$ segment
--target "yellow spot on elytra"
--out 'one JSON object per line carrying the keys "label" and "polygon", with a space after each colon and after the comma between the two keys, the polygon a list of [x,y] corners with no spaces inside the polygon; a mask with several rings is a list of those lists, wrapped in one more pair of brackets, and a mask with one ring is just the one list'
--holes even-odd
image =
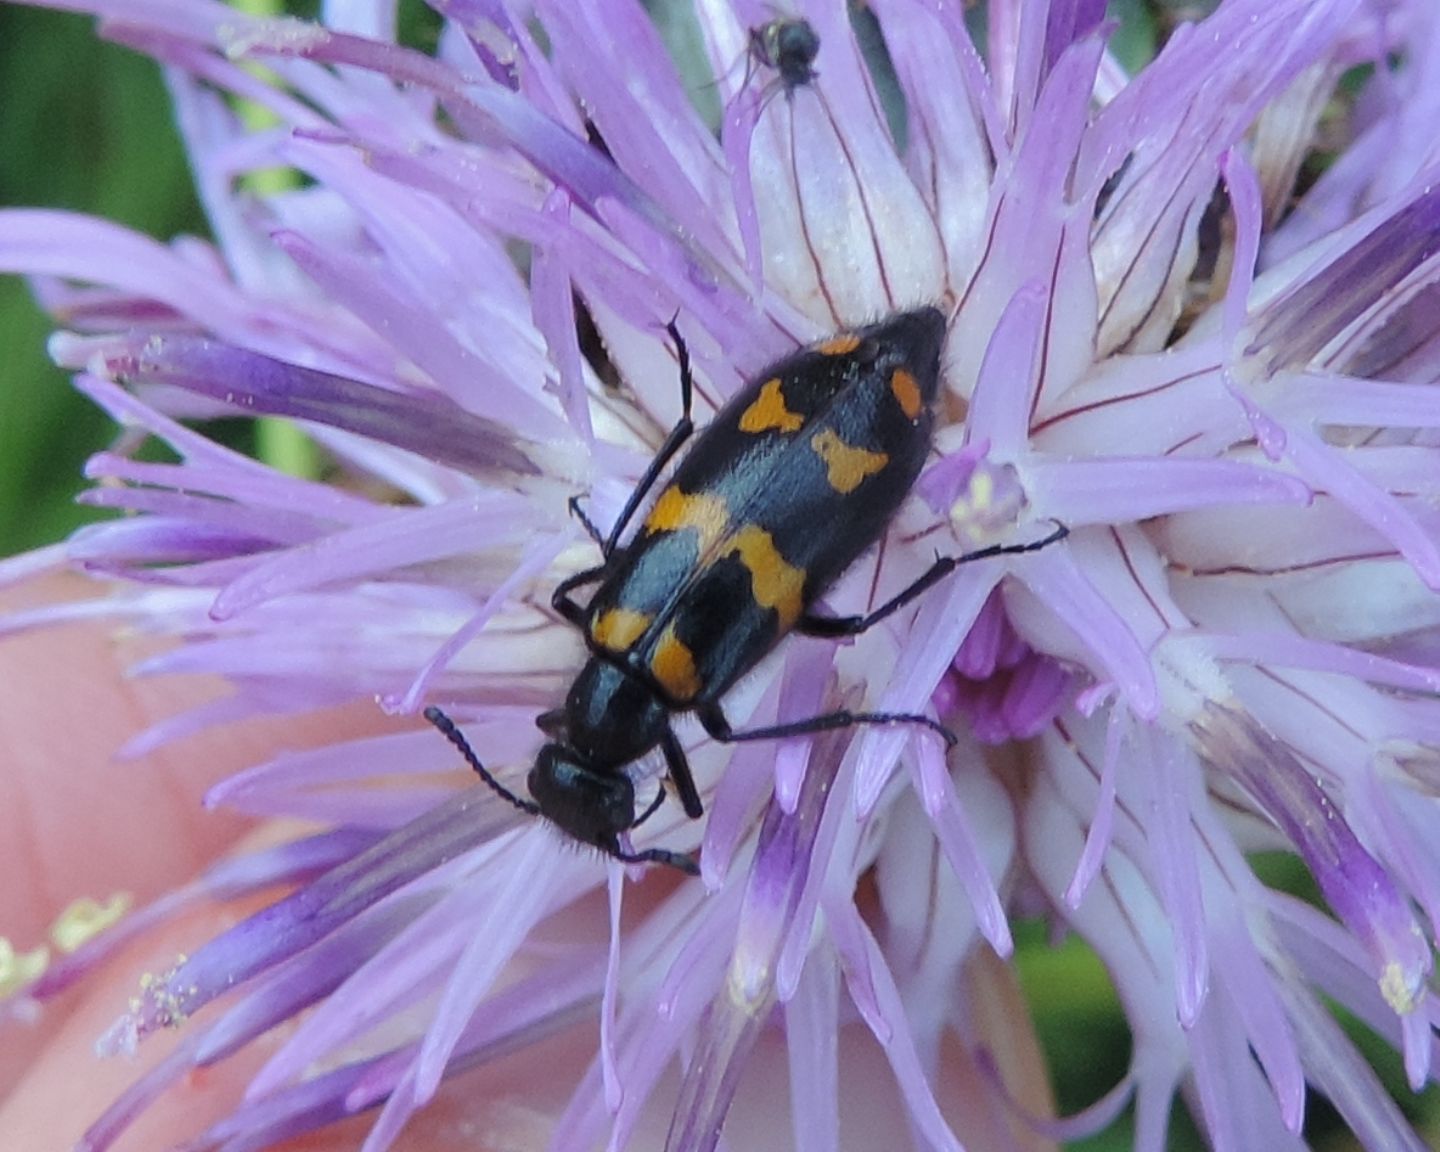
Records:
{"label": "yellow spot on elytra", "polygon": [[674,635],[673,626],[665,631],[655,649],[651,662],[651,672],[655,679],[674,700],[683,702],[693,698],[699,691],[701,687],[691,650]]}
{"label": "yellow spot on elytra", "polygon": [[735,534],[732,547],[751,576],[753,597],[762,606],[775,610],[780,618],[780,631],[789,631],[802,612],[805,571],[789,563],[779,552],[770,533],[754,525],[748,525]]}
{"label": "yellow spot on elytra", "polygon": [[835,356],[846,355],[858,348],[861,342],[860,338],[856,334],[847,333],[835,336],[815,346],[815,351],[824,356]]}
{"label": "yellow spot on elytra", "polygon": [[706,493],[686,494],[674,486],[665,490],[647,515],[645,526],[649,533],[671,532],[686,529],[697,529],[700,539],[699,548],[702,553],[708,551],[723,534],[729,522],[728,506],[722,497]]}
{"label": "yellow spot on elytra", "polygon": [[26,952],[18,952],[8,938],[0,937],[0,998],[4,998],[33,982],[44,972],[48,965],[50,957],[49,951],[44,945]]}
{"label": "yellow spot on elytra", "polygon": [[738,425],[741,431],[754,434],[774,429],[783,432],[795,432],[804,425],[804,419],[801,415],[791,412],[786,405],[780,378],[772,378],[764,384],[757,399],[742,413]]}
{"label": "yellow spot on elytra", "polygon": [[893,372],[890,379],[890,388],[906,417],[911,420],[917,419],[921,413],[923,405],[920,390],[913,375],[901,367]]}
{"label": "yellow spot on elytra", "polygon": [[73,952],[95,936],[117,923],[131,907],[132,897],[127,893],[117,893],[111,895],[103,904],[93,898],[83,897],[74,901],[63,910],[52,926],[50,932],[52,943],[63,953]]}
{"label": "yellow spot on elytra", "polygon": [[868,477],[880,471],[888,464],[888,454],[872,452],[846,444],[832,429],[825,428],[811,439],[811,447],[826,464],[828,482],[833,489],[842,494],[850,494]]}
{"label": "yellow spot on elytra", "polygon": [[627,652],[649,625],[652,619],[651,615],[622,608],[616,608],[602,613],[591,625],[591,639],[601,647],[613,652]]}

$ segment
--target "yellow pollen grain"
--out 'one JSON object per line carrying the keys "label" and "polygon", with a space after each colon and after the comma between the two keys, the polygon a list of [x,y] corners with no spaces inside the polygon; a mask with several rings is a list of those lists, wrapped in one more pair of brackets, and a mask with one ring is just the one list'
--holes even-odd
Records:
{"label": "yellow pollen grain", "polygon": [[776,611],[780,618],[780,631],[787,631],[801,615],[805,570],[789,564],[779,552],[770,533],[754,525],[749,525],[739,531],[733,539],[733,549],[751,576],[753,597],[762,606]]}
{"label": "yellow pollen grain", "polygon": [[706,493],[686,494],[674,486],[665,490],[650,511],[645,522],[646,531],[653,534],[678,531],[684,529],[696,529],[700,538],[700,552],[708,551],[721,537],[729,522],[728,506],[722,497]]}
{"label": "yellow pollen grain", "polygon": [[89,897],[83,897],[74,901],[64,909],[51,927],[50,934],[53,944],[63,953],[73,952],[101,932],[112,926],[122,918],[132,905],[132,897],[127,893],[113,894],[103,903]]}
{"label": "yellow pollen grain", "polygon": [[923,405],[920,390],[913,375],[903,368],[894,370],[890,379],[890,388],[906,417],[912,421],[918,418],[921,413]]}
{"label": "yellow pollen grain", "polygon": [[701,688],[692,651],[674,635],[673,627],[666,630],[656,647],[651,662],[651,672],[655,679],[674,700],[683,702],[693,698]]}
{"label": "yellow pollen grain", "polygon": [[815,435],[811,441],[811,447],[826,465],[828,482],[833,489],[842,494],[850,494],[869,476],[879,472],[888,464],[888,454],[873,452],[846,444],[832,429],[826,428]]}
{"label": "yellow pollen grain", "polygon": [[30,984],[42,974],[48,966],[50,958],[49,950],[43,946],[24,952],[18,952],[8,938],[0,936],[0,998],[6,997]]}
{"label": "yellow pollen grain", "polygon": [[1420,989],[1403,966],[1395,961],[1389,961],[1383,967],[1380,974],[1379,987],[1383,997],[1387,1003],[1397,1014],[1404,1015],[1414,1011],[1419,1002]]}
{"label": "yellow pollen grain", "polygon": [[970,478],[965,492],[955,500],[950,509],[949,517],[953,525],[963,528],[971,521],[982,517],[991,510],[995,502],[995,485],[993,476],[987,472],[977,470]]}
{"label": "yellow pollen grain", "polygon": [[814,350],[824,356],[837,356],[846,355],[856,350],[860,345],[861,341],[859,337],[852,333],[838,335],[817,345]]}
{"label": "yellow pollen grain", "polygon": [[786,405],[781,381],[777,378],[772,378],[764,384],[758,397],[741,415],[738,425],[741,431],[753,434],[771,430],[786,432],[798,431],[804,424],[804,417],[790,411]]}

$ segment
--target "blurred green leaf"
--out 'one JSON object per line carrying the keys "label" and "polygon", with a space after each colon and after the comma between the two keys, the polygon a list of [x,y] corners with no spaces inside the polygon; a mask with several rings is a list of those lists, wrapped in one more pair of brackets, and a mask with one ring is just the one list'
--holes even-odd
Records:
{"label": "blurred green leaf", "polygon": [[[171,113],[169,99],[156,64],[136,54],[97,39],[89,19],[40,10],[0,6],[0,74],[6,77],[4,110],[0,123],[0,204],[54,207],[97,214],[165,239],[181,232],[206,232]],[[35,306],[23,282],[0,277],[0,540],[0,555],[58,540],[95,514],[73,504],[85,458],[109,439],[112,427],[106,418],[72,391],[67,376],[50,365],[44,345],[53,325]]]}

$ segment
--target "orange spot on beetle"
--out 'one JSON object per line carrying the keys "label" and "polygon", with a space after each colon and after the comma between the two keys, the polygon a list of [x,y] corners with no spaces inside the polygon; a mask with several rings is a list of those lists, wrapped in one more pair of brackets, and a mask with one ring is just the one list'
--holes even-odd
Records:
{"label": "orange spot on beetle", "polygon": [[622,608],[614,608],[605,612],[595,619],[591,626],[591,639],[602,648],[616,653],[628,651],[651,623],[652,617],[648,614]]}
{"label": "orange spot on beetle", "polygon": [[882,471],[889,461],[888,454],[868,451],[845,443],[832,428],[824,428],[811,439],[811,447],[827,466],[827,481],[833,489],[842,494],[850,494],[869,476]]}
{"label": "orange spot on beetle", "polygon": [[741,431],[748,433],[758,433],[774,429],[784,432],[798,431],[804,424],[804,417],[787,409],[780,379],[772,378],[764,384],[758,397],[741,415],[738,425]]}
{"label": "orange spot on beetle", "polygon": [[729,524],[729,509],[723,497],[707,493],[686,494],[676,487],[670,487],[665,490],[647,515],[644,528],[652,534],[692,529],[699,533],[699,548],[702,553],[708,551],[721,537]]}
{"label": "orange spot on beetle", "polygon": [[750,574],[754,599],[762,606],[776,611],[780,618],[780,631],[787,631],[800,616],[803,606],[804,570],[789,563],[779,552],[770,533],[754,525],[747,525],[734,535],[732,550]]}
{"label": "orange spot on beetle", "polygon": [[837,356],[846,355],[856,350],[862,344],[859,336],[852,333],[845,333],[833,337],[817,345],[814,350],[824,356]]}
{"label": "orange spot on beetle", "polygon": [[892,374],[890,380],[890,388],[906,417],[913,421],[921,415],[923,405],[920,390],[914,376],[903,368],[898,368]]}
{"label": "orange spot on beetle", "polygon": [[656,647],[651,660],[651,672],[657,682],[674,700],[683,702],[692,699],[701,689],[692,651],[674,634],[673,625],[666,630]]}

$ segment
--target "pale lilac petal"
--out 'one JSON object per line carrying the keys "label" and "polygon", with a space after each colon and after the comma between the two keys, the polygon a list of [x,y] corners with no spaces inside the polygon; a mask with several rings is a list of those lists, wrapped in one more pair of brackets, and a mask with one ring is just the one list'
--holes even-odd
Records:
{"label": "pale lilac petal", "polygon": [[1291,427],[1287,431],[1287,454],[1310,485],[1317,490],[1325,490],[1393,544],[1430,589],[1440,589],[1440,544],[1415,512],[1411,511],[1399,498],[1381,489],[1356,470],[1334,449],[1325,444],[1312,433]]}
{"label": "pale lilac petal", "polygon": [[516,521],[517,502],[498,493],[431,509],[398,510],[375,524],[333,534],[309,547],[293,550],[262,562],[221,590],[212,608],[213,619],[222,620],[246,612],[262,602],[344,581],[362,580],[406,564],[432,562],[471,552],[477,537],[519,544],[523,526]]}
{"label": "pale lilac petal", "polygon": [[1417,269],[1433,264],[1440,247],[1440,187],[1426,187],[1396,211],[1381,218],[1377,225],[1279,299],[1272,301],[1252,324],[1253,351],[1259,353],[1271,374],[1287,368],[1301,368],[1318,358],[1335,337],[1373,307],[1377,296],[1385,295],[1385,286],[1402,283]]}
{"label": "pale lilac petal", "polygon": [[[774,752],[757,742],[740,746],[729,759],[719,785],[707,805],[707,820],[701,857],[702,874],[710,887],[718,887],[733,865],[737,853],[747,841],[750,822],[764,800],[766,793],[774,784]],[[753,715],[762,716],[773,714],[773,700],[767,694]],[[770,685],[769,692],[777,694],[782,684],[777,680]],[[687,745],[687,756],[692,756],[692,749]]]}
{"label": "pale lilac petal", "polygon": [[606,1109],[613,1114],[618,1111],[623,1094],[619,1079],[615,1050],[615,1035],[617,1023],[621,930],[621,918],[623,899],[623,871],[619,862],[611,861],[608,866],[607,885],[607,901],[609,909],[609,947],[607,953],[604,986],[601,1003],[600,1030],[600,1062]]}
{"label": "pale lilac petal", "polygon": [[[53,545],[39,548],[0,560],[0,588],[23,582],[57,570],[63,565],[65,557],[65,545]],[[0,635],[5,632],[14,616],[8,615],[0,621]]]}
{"label": "pale lilac petal", "polygon": [[1009,836],[1010,814],[1002,792],[973,784],[968,791],[979,791],[983,809],[980,827],[1005,830],[999,836],[992,832],[984,838],[987,859],[966,808],[956,791],[939,748],[927,743],[919,749],[916,786],[936,838],[954,876],[963,884],[980,932],[1002,958],[1013,952],[1013,940],[993,876],[1002,874],[1015,845]]}
{"label": "pale lilac petal", "polygon": [[[926,698],[940,680],[974,619],[981,612],[996,578],[987,563],[965,567],[951,578],[949,594],[939,591],[927,598],[917,613],[912,645],[902,652],[880,707],[886,711],[903,711],[908,701]],[[863,733],[855,789],[857,814],[864,816],[873,808],[905,744],[915,736],[909,732],[875,729]]]}
{"label": "pale lilac petal", "polygon": [[835,1106],[838,1090],[839,982],[837,965],[832,954],[822,951],[809,960],[793,997],[784,1005],[791,1084],[791,1134],[796,1152],[839,1152],[839,1112]]}
{"label": "pale lilac petal", "polygon": [[198,1037],[192,1036],[178,1045],[168,1054],[135,1080],[84,1133],[75,1147],[75,1152],[105,1152],[143,1112],[169,1087],[192,1070]]}
{"label": "pale lilac petal", "polygon": [[[639,4],[545,1],[536,9],[550,36],[561,72],[580,97],[622,171],[644,173],[649,188],[672,218],[717,258],[728,253],[728,214],[713,209],[724,202],[725,181],[713,137],[697,116],[679,77],[675,73],[652,22]],[[637,57],[651,65],[642,69],[632,67]]]}
{"label": "pale lilac petal", "polygon": [[1193,255],[1193,233],[1213,189],[1218,157],[1237,141],[1266,101],[1279,94],[1343,26],[1356,6],[1355,0],[1328,2],[1245,0],[1223,6],[1199,26],[1179,29],[1159,55],[1160,68],[1147,69],[1103,110],[1087,142],[1080,172],[1103,176],[1128,155],[1132,157],[1102,214],[1095,248],[1100,282],[1111,286],[1102,302],[1101,350],[1154,348],[1173,323],[1173,287],[1188,274]]}
{"label": "pale lilac petal", "polygon": [[1374,771],[1365,773],[1357,783],[1353,800],[1353,819],[1359,835],[1368,841],[1387,844],[1386,862],[1403,881],[1432,924],[1440,910],[1440,891],[1433,866],[1437,846],[1428,840],[1429,823],[1424,814],[1408,820],[1405,810],[1409,796],[1402,779],[1397,781],[1391,774],[1392,767],[1399,767],[1386,757],[1379,757]]}
{"label": "pale lilac petal", "polygon": [[[910,146],[907,163],[939,226],[951,282],[963,283],[976,265],[985,221],[985,204],[993,171],[993,148],[1002,137],[999,112],[984,76],[984,69],[959,12],[947,6],[931,6],[911,0],[884,0],[874,5],[901,85],[910,95]],[[930,99],[930,93],[958,93],[955,99]]]}
{"label": "pale lilac petal", "polygon": [[[259,1099],[300,1076],[328,1051],[354,1043],[386,1019],[414,1005],[423,996],[440,992],[448,974],[457,971],[453,962],[473,940],[473,925],[480,921],[493,896],[485,891],[485,868],[473,869],[473,883],[432,898],[424,889],[438,879],[432,871],[413,894],[415,901],[402,929],[384,943],[378,952],[348,967],[352,977],[323,1000],[301,1023],[249,1082],[246,1098]],[[457,874],[472,873],[464,854],[446,863]]]}
{"label": "pale lilac petal", "polygon": [[[583,363],[578,341],[573,284],[569,273],[549,251],[543,250],[535,255],[532,267],[532,291],[536,326],[556,363],[559,382],[558,393],[565,416],[575,433],[588,444],[594,444],[594,432],[587,400],[587,390],[591,384],[589,369]],[[569,224],[569,203],[567,198],[555,193],[547,206],[552,213]]]}
{"label": "pale lilac petal", "polygon": [[422,451],[439,463],[481,475],[496,469],[532,476],[539,471],[516,446],[514,433],[491,421],[468,412],[445,396],[414,391],[395,391],[299,367],[204,340],[158,336],[139,346],[106,356],[106,368],[113,377],[126,382],[176,387],[252,412],[332,425],[413,451]]}
{"label": "pale lilac petal", "polygon": [[827,921],[835,942],[846,986],[859,1011],[889,1060],[907,1107],[909,1117],[931,1146],[944,1152],[962,1152],[961,1146],[941,1114],[918,1056],[896,984],[875,939],[853,907],[848,903],[827,906]]}
{"label": "pale lilac petal", "polygon": [[1142,719],[1151,719],[1159,708],[1158,692],[1149,655],[1140,648],[1137,638],[1062,546],[1032,554],[1022,568],[1017,568],[1016,577],[1075,633],[1096,663],[1114,681],[1132,710]]}
{"label": "pale lilac petal", "polygon": [[519,590],[527,586],[549,568],[570,540],[568,536],[558,535],[532,540],[509,577],[497,587],[464,626],[460,627],[420,669],[405,694],[398,699],[390,698],[383,701],[389,710],[406,713],[418,711],[431,686],[441,673]]}
{"label": "pale lilac petal", "polygon": [[415,1091],[417,1103],[424,1103],[438,1088],[450,1056],[466,1023],[490,986],[510,960],[545,909],[544,904],[528,898],[532,885],[558,881],[559,855],[542,838],[532,835],[526,849],[527,867],[514,869],[507,885],[494,893],[485,915],[471,926],[473,937],[456,964],[455,973],[443,992],[431,1027],[421,1045],[415,1068]]}
{"label": "pale lilac petal", "polygon": [[317,942],[371,905],[428,872],[439,861],[450,858],[458,846],[482,842],[511,820],[511,815],[477,789],[452,800],[326,873],[323,877],[211,941],[148,988],[141,1004],[114,1029],[108,1047],[126,1047],[134,1038],[192,1012],[238,982],[264,971],[308,942]]}
{"label": "pale lilac petal", "polygon": [[[1043,374],[1038,382],[1039,403],[1052,399],[1076,380],[1091,362],[1094,340],[1094,273],[1089,260],[1087,214],[1069,208],[1060,189],[1071,182],[1065,157],[1072,155],[1084,126],[1079,111],[1092,84],[1099,46],[1092,42],[1067,53],[1048,80],[1032,125],[1008,170],[1000,172],[992,202],[984,259],[968,284],[952,332],[947,363],[955,389],[966,395],[977,385],[980,363],[998,319],[1014,294],[1026,285],[1043,284],[1050,294],[1044,317],[1042,353]],[[1063,315],[1052,306],[1057,292],[1068,301]]]}
{"label": "pale lilac petal", "polygon": [[1226,923],[1212,931],[1216,983],[1233,1002],[1246,1045],[1252,1049],[1279,1106],[1279,1117],[1286,1131],[1292,1135],[1300,1132],[1305,1110],[1305,1074],[1284,1007],[1246,925],[1239,921],[1238,908],[1226,909]]}
{"label": "pale lilac petal", "polygon": [[1150,809],[1147,839],[1155,869],[1158,893],[1174,931],[1177,1005],[1181,1025],[1189,1028],[1199,1018],[1210,981],[1210,956],[1201,884],[1196,861],[1196,839],[1190,809],[1198,789],[1198,764],[1170,739],[1144,725],[1132,728],[1132,738],[1150,769],[1144,793]]}
{"label": "pale lilac petal", "polygon": [[762,249],[761,226],[751,176],[750,157],[761,107],[761,97],[757,94],[741,94],[726,104],[721,132],[721,142],[730,175],[730,197],[734,205],[746,276],[750,283],[758,287],[764,279],[764,257]]}
{"label": "pale lilac petal", "polygon": [[1241,1152],[1255,1146],[1301,1152],[1306,1146],[1296,1133],[1280,1124],[1260,1068],[1251,1055],[1240,1023],[1221,994],[1215,994],[1191,1029],[1195,1066],[1194,1075],[1209,1143],[1219,1152]]}
{"label": "pale lilac petal", "polygon": [[1309,640],[1276,632],[1259,632],[1245,635],[1206,635],[1205,644],[1219,658],[1331,672],[1371,683],[1421,692],[1440,692],[1440,670],[1386,658],[1344,645]]}
{"label": "pale lilac petal", "polygon": [[738,931],[725,979],[707,1010],[697,1047],[690,1057],[667,1143],[668,1147],[711,1152],[716,1146],[748,1055],[777,998],[776,973],[787,938],[798,929],[810,933],[815,910],[804,906],[803,895],[816,857],[816,841],[842,741],[838,734],[817,743],[814,761],[792,813],[775,801],[768,806],[742,904]]}
{"label": "pale lilac petal", "polygon": [[1121,704],[1111,709],[1106,735],[1105,750],[1099,781],[1099,793],[1085,838],[1085,843],[1070,884],[1065,893],[1065,902],[1071,909],[1078,909],[1084,896],[1100,869],[1111,840],[1117,792],[1117,776],[1122,746],[1129,729],[1129,713]]}
{"label": "pale lilac petal", "polygon": [[1308,504],[1312,498],[1311,488],[1303,481],[1270,468],[1227,460],[1148,459],[1058,460],[1036,457],[1025,464],[1026,489],[1036,507],[1068,526],[1141,520],[1196,508],[1251,503]]}
{"label": "pale lilac petal", "polygon": [[966,421],[967,438],[985,440],[1002,458],[1016,454],[1027,441],[1030,419],[1040,383],[1039,374],[1041,351],[1044,345],[1049,294],[1038,284],[1021,285],[995,323],[991,343],[979,368],[978,377]]}
{"label": "pale lilac petal", "polygon": [[1367,1148],[1395,1149],[1399,1152],[1424,1152],[1426,1146],[1388,1094],[1381,1088],[1371,1068],[1360,1056],[1331,1014],[1302,989],[1293,984],[1280,984],[1280,991],[1287,998],[1290,1015],[1311,1077]]}
{"label": "pale lilac petal", "polygon": [[1325,789],[1282,743],[1253,724],[1213,710],[1202,722],[1211,758],[1221,758],[1272,819],[1279,823],[1312,870],[1329,904],[1370,951],[1375,975],[1387,1000],[1399,1012],[1411,1012],[1424,990],[1432,965],[1430,950],[1408,904],[1389,873],[1359,842]]}

